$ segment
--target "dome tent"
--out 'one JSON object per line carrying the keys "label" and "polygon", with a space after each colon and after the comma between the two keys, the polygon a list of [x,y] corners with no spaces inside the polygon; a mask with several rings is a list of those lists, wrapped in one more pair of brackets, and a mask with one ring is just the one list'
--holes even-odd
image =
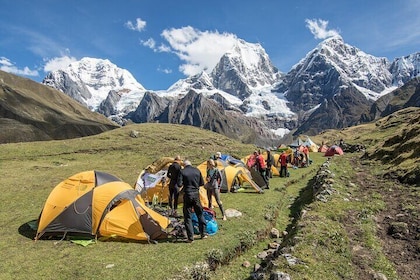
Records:
{"label": "dome tent", "polygon": [[129,185],[111,174],[95,171],[85,171],[72,176],[58,184],[51,192],[46,201],[38,220],[38,227],[35,239],[40,239],[43,235],[54,236],[71,235],[97,237],[106,237],[115,236],[130,239],[146,241],[162,239],[167,237],[165,230],[169,224],[169,220],[146,206],[140,195]]}
{"label": "dome tent", "polygon": [[[242,185],[246,183],[250,185],[255,191],[259,193],[263,193],[261,188],[254,179],[252,173],[247,168],[243,161],[234,158],[229,156],[223,156],[221,157],[226,159],[225,160],[221,159],[216,160],[217,166],[221,173],[222,179],[220,191],[223,192],[230,192],[235,183]],[[207,174],[207,161],[205,161],[196,167],[201,171],[202,176],[205,178]]]}
{"label": "dome tent", "polygon": [[336,145],[332,145],[334,146],[329,147],[325,153],[324,156],[328,157],[333,156],[337,154],[338,155],[343,155],[344,153],[342,149],[340,149],[342,148]]}

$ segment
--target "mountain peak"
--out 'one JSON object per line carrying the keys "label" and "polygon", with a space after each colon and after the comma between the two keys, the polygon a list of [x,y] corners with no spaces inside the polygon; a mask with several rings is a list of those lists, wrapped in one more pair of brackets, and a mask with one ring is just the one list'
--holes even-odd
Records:
{"label": "mountain peak", "polygon": [[111,91],[121,94],[121,102],[124,103],[124,97],[130,95],[134,92],[144,92],[145,88],[139,83],[136,80],[129,71],[118,67],[107,59],[102,59],[85,57],[80,60],[69,64],[66,68],[51,72],[43,81],[42,83],[62,91],[63,84],[71,84],[71,89],[65,91],[71,96],[82,96],[78,101],[95,111],[98,109],[102,101],[106,99],[108,95]]}

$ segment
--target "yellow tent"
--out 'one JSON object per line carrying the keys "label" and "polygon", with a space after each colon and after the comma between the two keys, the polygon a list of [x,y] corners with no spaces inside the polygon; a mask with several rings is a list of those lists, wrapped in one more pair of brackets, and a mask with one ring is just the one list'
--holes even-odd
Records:
{"label": "yellow tent", "polygon": [[72,176],[58,184],[51,192],[46,201],[38,221],[38,228],[35,240],[44,235],[55,236],[76,235],[96,237],[105,237],[116,236],[129,239],[149,241],[168,237],[165,230],[169,224],[169,219],[147,207],[138,193],[129,185],[111,174],[95,171],[85,171]]}
{"label": "yellow tent", "polygon": [[[259,186],[253,179],[250,172],[242,161],[236,159],[227,157],[226,160],[219,159],[215,162],[217,162],[217,168],[221,171],[222,177],[222,181],[221,192],[230,192],[235,184],[242,186],[248,184],[258,192],[261,194],[262,190]],[[207,170],[207,160],[197,166],[201,172],[204,179],[206,176]]]}

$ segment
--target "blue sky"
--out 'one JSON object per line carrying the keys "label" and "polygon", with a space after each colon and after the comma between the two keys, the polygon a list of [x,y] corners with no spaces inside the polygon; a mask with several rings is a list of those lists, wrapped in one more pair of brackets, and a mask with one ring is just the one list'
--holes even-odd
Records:
{"label": "blue sky", "polygon": [[346,43],[354,46],[371,55],[392,59],[420,51],[420,0],[293,0],[214,0],[210,1],[172,0],[161,1],[139,0],[122,0],[118,1],[102,0],[73,0],[69,1],[47,0],[0,0],[0,69],[41,82],[48,72],[62,67],[70,62],[86,57],[108,59],[119,67],[126,69],[147,89],[154,90],[166,89],[179,79],[206,69],[211,70],[217,62],[220,55],[228,50],[235,40],[242,39],[248,42],[261,44],[268,54],[273,64],[282,72],[286,72],[326,37],[336,34],[341,35]]}

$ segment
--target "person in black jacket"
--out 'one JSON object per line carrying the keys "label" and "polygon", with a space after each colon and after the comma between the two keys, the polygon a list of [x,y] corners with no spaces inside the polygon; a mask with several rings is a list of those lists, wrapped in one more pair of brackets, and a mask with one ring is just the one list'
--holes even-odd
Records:
{"label": "person in black jacket", "polygon": [[272,177],[272,173],[271,169],[274,164],[274,158],[272,154],[271,153],[270,149],[267,149],[267,153],[266,164],[267,168],[266,169],[266,176],[268,181],[270,177],[271,179]]}
{"label": "person in black jacket", "polygon": [[179,195],[181,182],[179,181],[179,177],[181,169],[180,159],[181,159],[179,155],[177,155],[174,160],[174,162],[170,165],[168,169],[167,176],[170,179],[169,184],[169,200],[168,202],[170,207],[170,211],[169,215],[176,217],[178,216],[177,212]]}
{"label": "person in black jacket", "polygon": [[205,232],[206,221],[203,215],[203,207],[202,207],[199,195],[199,190],[200,186],[204,186],[204,181],[200,171],[198,168],[192,166],[190,160],[184,160],[184,168],[181,170],[180,175],[184,193],[183,202],[183,209],[184,221],[188,238],[187,242],[190,243],[194,241],[194,232],[192,220],[193,209],[197,216],[199,225],[199,231],[202,239],[207,238],[207,234]]}

